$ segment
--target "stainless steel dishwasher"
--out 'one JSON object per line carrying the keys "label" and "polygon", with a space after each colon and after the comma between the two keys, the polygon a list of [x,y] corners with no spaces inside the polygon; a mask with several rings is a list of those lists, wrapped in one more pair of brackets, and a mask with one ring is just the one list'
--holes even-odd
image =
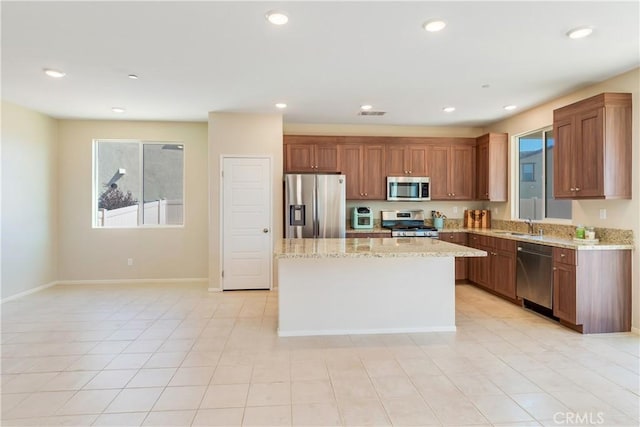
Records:
{"label": "stainless steel dishwasher", "polygon": [[521,298],[528,301],[551,310],[552,308],[553,296],[552,247],[537,244],[518,242],[517,248],[516,291],[517,297]]}

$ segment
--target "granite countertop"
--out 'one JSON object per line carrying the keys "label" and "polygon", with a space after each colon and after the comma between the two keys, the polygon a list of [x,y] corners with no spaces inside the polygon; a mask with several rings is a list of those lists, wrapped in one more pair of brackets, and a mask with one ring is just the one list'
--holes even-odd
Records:
{"label": "granite countertop", "polygon": [[375,225],[373,228],[363,229],[354,229],[350,227],[346,228],[346,233],[364,233],[362,234],[369,233],[391,234],[389,229],[380,227],[379,225]]}
{"label": "granite countertop", "polygon": [[577,242],[573,240],[560,238],[553,236],[549,236],[531,235],[507,230],[487,229],[466,229],[446,229],[441,231],[446,232],[464,232],[519,241],[525,242],[536,243],[549,246],[559,247],[577,250],[629,250],[634,249],[634,245],[626,243],[605,242],[591,243],[587,241],[583,242]]}
{"label": "granite countertop", "polygon": [[382,258],[405,257],[478,257],[488,255],[485,251],[480,250],[429,238],[336,238],[334,239],[281,239],[276,246],[274,255],[275,259],[292,258]]}

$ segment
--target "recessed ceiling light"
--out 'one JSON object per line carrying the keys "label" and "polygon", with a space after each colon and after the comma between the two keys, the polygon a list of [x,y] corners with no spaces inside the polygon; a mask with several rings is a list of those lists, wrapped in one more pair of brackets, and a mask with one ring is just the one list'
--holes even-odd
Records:
{"label": "recessed ceiling light", "polygon": [[484,89],[489,88],[490,88],[490,84],[483,84],[482,83],[481,88],[486,88]]}
{"label": "recessed ceiling light", "polygon": [[66,74],[65,72],[53,69],[45,69],[43,70],[46,75],[53,78],[61,78],[65,76]]}
{"label": "recessed ceiling light", "polygon": [[510,111],[515,109],[518,107],[515,105],[507,105],[503,107],[505,110]]}
{"label": "recessed ceiling light", "polygon": [[287,23],[288,21],[288,17],[285,13],[277,11],[269,11],[266,15],[266,19],[270,22],[275,25],[283,25]]}
{"label": "recessed ceiling light", "polygon": [[571,30],[566,33],[567,36],[572,39],[578,39],[586,37],[592,34],[594,28],[590,27],[579,27]]}
{"label": "recessed ceiling light", "polygon": [[115,113],[124,113],[126,110],[124,108],[120,107],[112,107],[111,110]]}
{"label": "recessed ceiling light", "polygon": [[447,106],[449,107],[444,107],[443,110],[444,112],[449,113],[450,113],[456,110],[456,108],[452,106]]}
{"label": "recessed ceiling light", "polygon": [[366,111],[371,110],[373,108],[372,105],[368,104],[363,104],[365,105],[361,105],[360,108],[361,110]]}
{"label": "recessed ceiling light", "polygon": [[287,104],[285,103],[276,103],[275,106],[276,108],[283,109],[287,107]]}
{"label": "recessed ceiling light", "polygon": [[130,79],[135,80],[139,79],[138,75],[134,74],[129,74],[128,77]]}
{"label": "recessed ceiling light", "polygon": [[431,20],[424,23],[423,26],[424,29],[429,32],[436,32],[440,31],[444,28],[446,27],[446,22],[438,19],[436,20]]}

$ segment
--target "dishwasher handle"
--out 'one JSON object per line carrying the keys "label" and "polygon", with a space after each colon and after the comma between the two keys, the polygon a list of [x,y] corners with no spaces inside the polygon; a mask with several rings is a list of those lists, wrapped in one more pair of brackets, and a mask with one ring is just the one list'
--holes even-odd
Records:
{"label": "dishwasher handle", "polygon": [[543,245],[522,243],[517,246],[517,251],[523,253],[531,254],[540,256],[545,257],[552,257],[552,247]]}

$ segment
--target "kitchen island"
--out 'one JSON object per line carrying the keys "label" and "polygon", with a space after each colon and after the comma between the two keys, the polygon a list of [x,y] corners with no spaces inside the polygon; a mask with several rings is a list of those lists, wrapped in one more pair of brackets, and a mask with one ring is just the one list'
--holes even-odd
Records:
{"label": "kitchen island", "polygon": [[278,336],[330,335],[445,331],[455,331],[455,297],[454,258],[486,256],[487,252],[429,238],[350,238],[346,239],[282,239],[276,248],[277,275],[279,306]]}

